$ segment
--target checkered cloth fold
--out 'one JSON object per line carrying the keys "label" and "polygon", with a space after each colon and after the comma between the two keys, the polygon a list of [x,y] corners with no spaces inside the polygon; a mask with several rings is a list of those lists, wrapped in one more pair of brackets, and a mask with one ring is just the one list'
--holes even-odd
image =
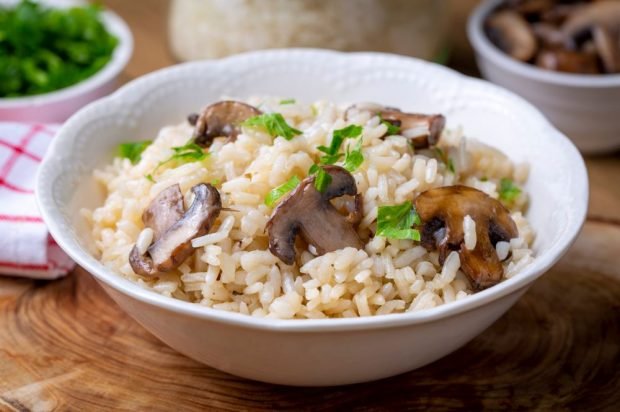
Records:
{"label": "checkered cloth fold", "polygon": [[52,279],[65,275],[74,267],[74,263],[67,257],[50,235],[41,218],[35,201],[34,190],[37,169],[58,127],[54,125],[12,123],[7,122],[0,122],[0,274],[45,279]]}

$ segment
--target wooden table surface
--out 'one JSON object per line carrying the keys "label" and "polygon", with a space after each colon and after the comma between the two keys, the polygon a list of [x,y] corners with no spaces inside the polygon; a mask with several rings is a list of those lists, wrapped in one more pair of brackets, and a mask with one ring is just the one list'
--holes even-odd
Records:
{"label": "wooden table surface", "polygon": [[[0,410],[199,410],[210,409],[233,410],[273,409],[306,410],[337,409],[466,409],[620,410],[620,183],[620,154],[587,159],[591,189],[590,206],[587,223],[572,249],[552,270],[538,281],[509,312],[481,335],[455,353],[419,370],[381,381],[344,387],[320,388],[292,388],[258,383],[231,376],[195,362],[165,346],[124,313],[85,272],[79,269],[64,279],[50,282],[8,278],[0,278]],[[134,55],[124,74],[126,80],[175,62],[167,50],[164,0],[139,1],[109,0],[104,2],[127,20],[134,32],[136,45]]]}

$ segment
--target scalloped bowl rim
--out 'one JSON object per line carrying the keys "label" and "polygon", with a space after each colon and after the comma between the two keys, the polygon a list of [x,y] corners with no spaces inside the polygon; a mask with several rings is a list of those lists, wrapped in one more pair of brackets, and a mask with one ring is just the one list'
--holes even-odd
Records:
{"label": "scalloped bowl rim", "polygon": [[507,71],[530,79],[564,86],[595,88],[620,87],[620,74],[589,75],[558,72],[542,69],[536,66],[514,59],[496,47],[488,38],[484,32],[483,27],[484,21],[490,12],[504,0],[484,0],[476,7],[468,19],[467,30],[468,37],[474,49],[498,66]]}
{"label": "scalloped bowl rim", "polygon": [[[112,94],[86,106],[68,120],[55,137],[41,166],[37,177],[36,196],[42,216],[55,240],[68,255],[97,279],[121,293],[139,301],[181,314],[248,328],[288,332],[307,332],[361,330],[387,328],[430,322],[472,310],[525,288],[550,268],[563,254],[574,241],[585,220],[588,198],[588,181],[584,160],[568,138],[554,128],[537,109],[520,97],[500,87],[483,80],[471,78],[439,65],[408,57],[369,52],[346,53],[316,49],[276,49],[272,50],[245,53],[217,60],[189,62],[158,70],[131,81]],[[297,319],[288,320],[257,317],[215,309],[164,296],[141,287],[110,270],[81,247],[73,247],[69,239],[74,236],[68,228],[63,228],[60,212],[54,207],[46,208],[46,204],[53,205],[52,189],[40,178],[55,168],[55,164],[62,161],[53,154],[62,150],[63,142],[72,132],[73,127],[91,116],[101,105],[112,105],[138,89],[156,86],[159,78],[168,73],[213,65],[244,64],[259,54],[263,58],[287,56],[287,54],[324,55],[329,54],[331,58],[353,60],[377,56],[386,59],[409,60],[457,78],[463,87],[482,85],[508,97],[528,113],[532,120],[543,126],[548,138],[555,139],[555,144],[575,163],[575,187],[582,200],[578,205],[575,225],[567,229],[564,237],[552,245],[550,249],[535,258],[522,272],[488,289],[481,291],[461,300],[448,303],[423,311],[355,318]]]}
{"label": "scalloped bowl rim", "polygon": [[124,20],[112,11],[106,9],[103,13],[103,22],[107,30],[118,38],[119,41],[115,49],[109,62],[101,69],[91,76],[73,85],[58,90],[36,95],[6,98],[0,98],[0,110],[5,109],[14,109],[45,105],[51,104],[71,99],[88,92],[101,86],[118,76],[127,64],[132,55],[133,47],[133,37],[129,28]]}

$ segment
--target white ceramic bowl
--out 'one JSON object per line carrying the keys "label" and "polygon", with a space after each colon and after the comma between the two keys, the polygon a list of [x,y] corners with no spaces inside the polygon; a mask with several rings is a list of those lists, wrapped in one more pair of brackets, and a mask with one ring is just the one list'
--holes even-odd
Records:
{"label": "white ceramic bowl", "polygon": [[485,78],[518,94],[527,99],[543,112],[553,124],[571,138],[580,150],[590,154],[607,152],[620,148],[620,74],[606,75],[587,75],[563,73],[546,70],[513,59],[493,45],[484,32],[483,25],[487,15],[500,4],[503,0],[489,0],[481,2],[470,17],[468,24],[468,37],[475,51],[479,68]]}
{"label": "white ceramic bowl", "polygon": [[[57,123],[63,122],[79,109],[91,102],[112,92],[116,86],[116,79],[125,67],[131,56],[133,48],[133,38],[130,30],[123,20],[117,15],[110,11],[105,11],[102,15],[104,24],[107,30],[118,38],[119,42],[109,62],[100,70],[92,76],[74,85],[53,92],[31,96],[11,98],[0,98],[0,120],[7,121]],[[79,1],[63,0],[47,0],[42,3],[55,7],[64,7],[81,3]],[[14,4],[16,0],[0,0],[0,5]]]}
{"label": "white ceramic bowl", "polygon": [[[58,133],[40,169],[37,184],[37,196],[44,219],[57,242],[76,261],[94,276],[106,291],[129,314],[160,339],[183,354],[231,374],[273,383],[296,385],[332,385],[367,381],[395,375],[423,366],[461,347],[500,317],[566,250],[582,227],[588,199],[587,175],[581,155],[568,139],[552,127],[537,110],[517,96],[487,82],[466,77],[444,67],[410,58],[374,53],[342,53],[305,49],[291,49],[248,53],[220,60],[187,63],[152,73],[129,83],[112,95],[86,107],[71,118]],[[92,208],[102,204],[104,194],[90,176],[93,169],[111,161],[118,144],[129,139],[152,138],[162,126],[182,122],[187,114],[225,95],[241,97],[264,94],[279,95],[309,101],[322,98],[343,102],[374,101],[415,111],[445,113],[449,127],[463,126],[465,133],[499,148],[516,160],[531,162],[531,177],[526,187],[532,199],[528,217],[537,233],[534,247],[537,257],[522,273],[474,296],[427,311],[353,319],[278,320],[258,318],[213,309],[169,298],[146,290],[110,271],[92,254],[90,233],[78,211],[82,207]]]}

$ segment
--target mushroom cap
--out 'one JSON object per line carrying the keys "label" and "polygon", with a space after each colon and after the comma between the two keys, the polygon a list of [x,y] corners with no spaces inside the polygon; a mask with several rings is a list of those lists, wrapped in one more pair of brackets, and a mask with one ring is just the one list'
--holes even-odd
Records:
{"label": "mushroom cap", "polygon": [[196,144],[205,147],[209,146],[216,137],[227,136],[231,142],[235,140],[240,131],[239,124],[248,119],[263,113],[255,107],[242,102],[228,100],[218,102],[210,105],[203,109],[195,122],[194,137]]}
{"label": "mushroom cap", "polygon": [[[285,263],[289,265],[294,263],[296,254],[295,247],[295,240],[298,234],[311,246],[315,249],[318,255],[347,247],[354,247],[360,249],[363,245],[355,229],[354,221],[361,212],[356,211],[350,212],[348,217],[343,215],[331,204],[330,199],[346,195],[357,196],[357,188],[353,176],[343,168],[338,166],[324,166],[324,171],[331,176],[332,180],[323,193],[319,192],[314,185],[315,175],[308,176],[275,208],[266,226],[269,238],[269,248],[271,252]],[[361,203],[356,196],[355,207],[360,207]]]}
{"label": "mushroom cap", "polygon": [[[194,249],[191,244],[191,240],[208,232],[221,211],[221,203],[219,192],[209,184],[202,183],[194,186],[191,190],[194,195],[194,199],[190,207],[180,218],[172,223],[167,214],[162,216],[162,222],[158,222],[156,227],[150,227],[159,235],[147,250],[146,254],[141,255],[136,245],[130,252],[129,261],[132,268],[138,275],[147,276],[155,276],[162,272],[168,272],[175,269],[193,253]],[[181,192],[176,184],[174,189],[168,189],[164,192],[170,192],[153,199],[158,201],[158,205],[151,204],[143,215],[143,221],[152,223],[157,220],[158,215],[146,216],[156,211],[163,213],[163,205],[166,200],[171,199],[176,191]],[[171,205],[176,210],[179,204],[175,203]],[[171,224],[165,229],[161,231],[167,224]]]}
{"label": "mushroom cap", "polygon": [[[495,249],[496,242],[505,241],[518,236],[518,230],[507,209],[497,200],[476,189],[457,185],[430,189],[420,194],[415,200],[415,206],[423,224],[422,229],[422,245],[429,250],[438,250],[440,262],[443,263],[451,251],[457,251],[460,256],[462,270],[472,283],[475,289],[483,289],[499,282],[503,274],[503,268]],[[476,224],[476,246],[472,251],[465,248],[463,221],[468,214]]]}
{"label": "mushroom cap", "polygon": [[501,10],[490,15],[485,22],[485,26],[488,37],[495,45],[515,59],[522,61],[528,61],[533,58],[537,50],[537,43],[533,32],[526,20],[517,12],[510,10]]}

